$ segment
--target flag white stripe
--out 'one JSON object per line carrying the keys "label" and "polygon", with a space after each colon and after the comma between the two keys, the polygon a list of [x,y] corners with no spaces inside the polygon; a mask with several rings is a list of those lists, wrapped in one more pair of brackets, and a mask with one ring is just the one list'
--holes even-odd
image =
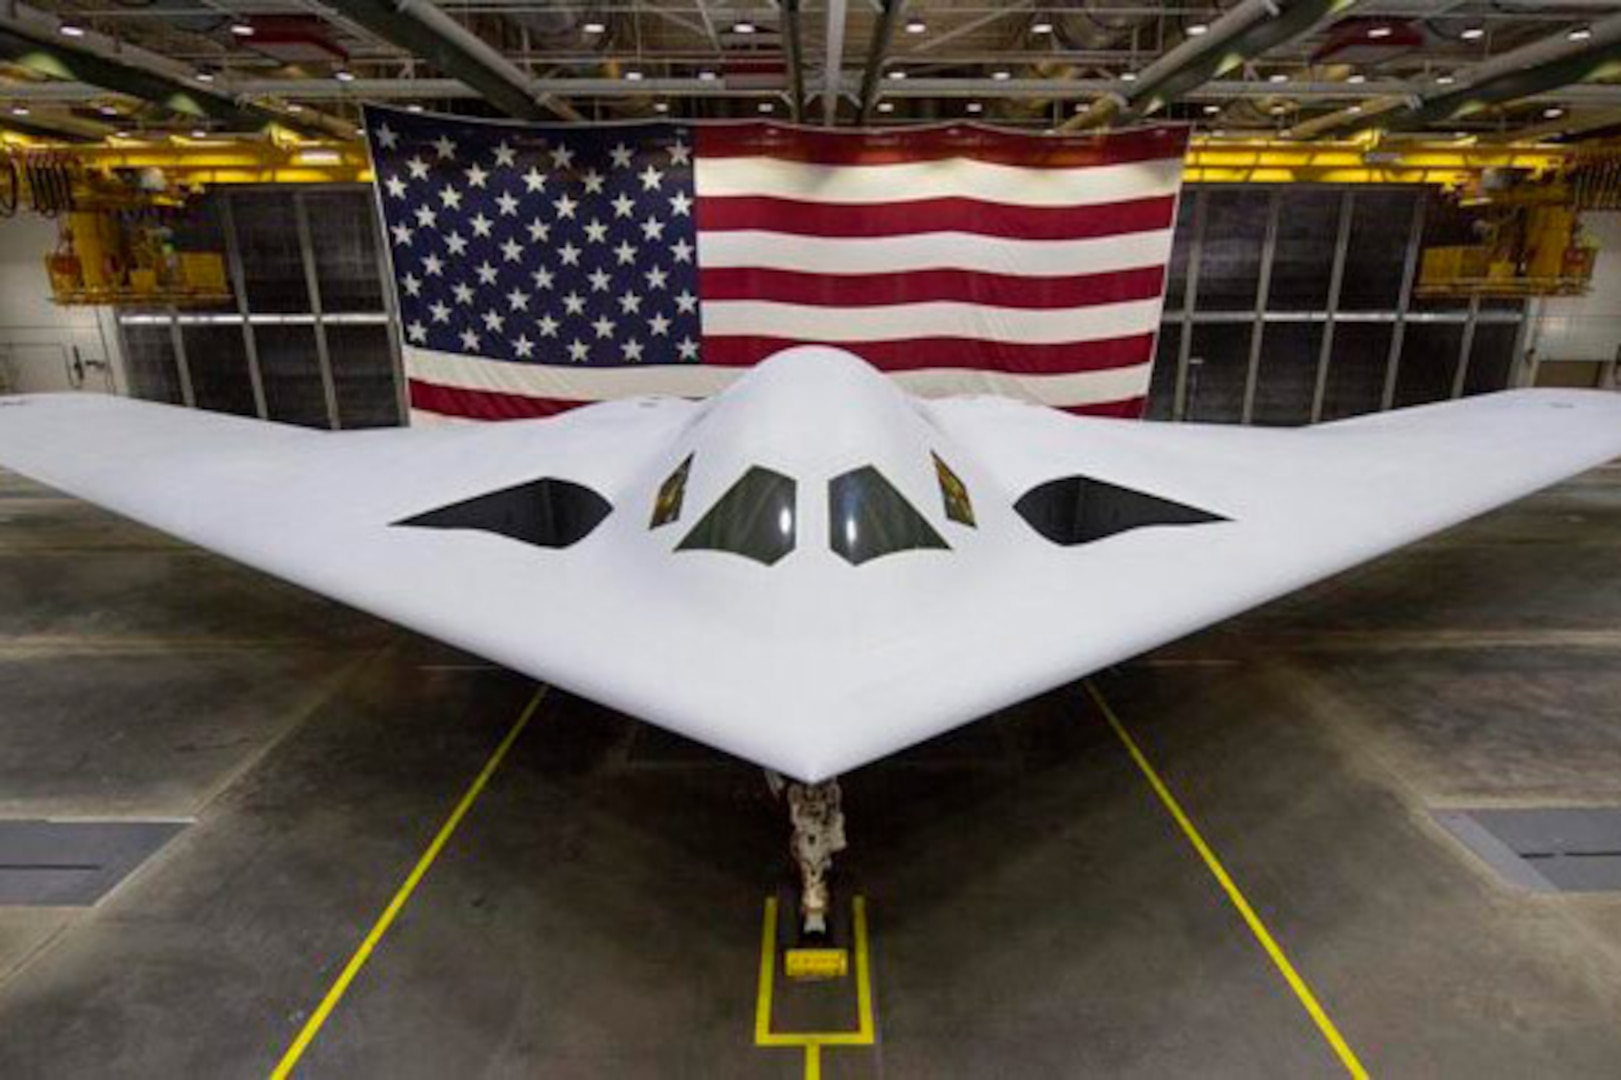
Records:
{"label": "flag white stripe", "polygon": [[1176,194],[1180,184],[1183,164],[1181,158],[1074,168],[1035,168],[1004,165],[960,158],[876,165],[816,165],[765,157],[713,158],[699,156],[694,166],[698,197],[763,196],[827,203],[882,203],[900,207],[908,200],[954,197],[971,198],[1018,206],[1067,208]]}
{"label": "flag white stripe", "polygon": [[1164,265],[1169,261],[1172,229],[1085,240],[1017,240],[960,233],[935,233],[875,238],[835,238],[788,235],[765,231],[698,231],[698,264],[704,268],[760,268],[824,274],[860,274],[893,273],[946,268],[1031,277],[1104,273]]}
{"label": "flag white stripe", "polygon": [[953,301],[933,301],[874,307],[828,307],[753,300],[705,302],[702,312],[704,336],[759,336],[848,343],[902,340],[924,337],[966,338],[1015,344],[1048,345],[1112,338],[1151,332],[1158,326],[1161,303],[1156,299],[1057,309],[1006,308]]}
{"label": "flag white stripe", "polygon": [[[702,397],[718,392],[752,369],[694,365],[603,368],[498,362],[407,346],[406,353],[411,378],[446,387],[546,399],[576,401],[639,396]],[[927,398],[970,394],[997,394],[1043,404],[1068,407],[1117,402],[1144,396],[1149,388],[1150,364],[1139,364],[1121,368],[1050,376],[1016,375],[999,371],[964,369],[923,369],[889,375],[906,390]]]}

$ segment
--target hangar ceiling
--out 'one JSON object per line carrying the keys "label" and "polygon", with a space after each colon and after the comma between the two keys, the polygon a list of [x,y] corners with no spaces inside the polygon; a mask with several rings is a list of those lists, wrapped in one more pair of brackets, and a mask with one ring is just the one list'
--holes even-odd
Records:
{"label": "hangar ceiling", "polygon": [[969,117],[1037,129],[1085,129],[1155,117],[1189,120],[1211,135],[1325,140],[1376,129],[1394,136],[1467,134],[1485,140],[1591,138],[1621,125],[1621,4],[1454,0],[1244,0],[1218,5],[1095,0],[1039,5],[978,0],[799,0],[741,5],[685,0],[543,3],[532,0],[252,0],[65,0],[0,10],[0,121],[21,129],[92,139],[122,133],[247,131],[272,119],[310,134],[347,135],[362,101],[472,113],[567,120],[671,116],[804,118],[808,122],[900,124]]}

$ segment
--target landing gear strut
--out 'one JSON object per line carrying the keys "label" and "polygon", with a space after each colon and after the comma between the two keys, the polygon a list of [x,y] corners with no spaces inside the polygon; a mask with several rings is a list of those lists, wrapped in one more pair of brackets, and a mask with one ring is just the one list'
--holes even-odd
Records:
{"label": "landing gear strut", "polygon": [[827,878],[834,855],[846,847],[840,788],[836,779],[813,784],[786,782],[777,774],[768,771],[767,779],[774,793],[781,794],[785,789],[792,828],[790,850],[799,870],[801,881],[800,908],[803,934],[825,936],[828,932],[827,919],[831,901]]}

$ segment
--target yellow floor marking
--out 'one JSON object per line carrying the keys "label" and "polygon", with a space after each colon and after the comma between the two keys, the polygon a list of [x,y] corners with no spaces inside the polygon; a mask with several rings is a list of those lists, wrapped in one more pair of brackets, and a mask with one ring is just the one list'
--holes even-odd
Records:
{"label": "yellow floor marking", "polygon": [[808,1080],[819,1080],[821,1073],[821,1049],[830,1046],[870,1046],[875,1042],[875,1025],[871,987],[867,920],[864,896],[852,898],[858,1021],[857,1031],[815,1032],[772,1032],[771,1027],[778,913],[775,897],[765,899],[757,998],[755,1041],[757,1046],[768,1047],[797,1046],[805,1049],[805,1075]]}
{"label": "yellow floor marking", "polygon": [[1095,685],[1087,680],[1085,688],[1163,805],[1219,884],[1254,936],[1314,1022],[1349,1074],[1359,1080],[1366,1080],[1368,1074],[1303,978],[1296,970],[1215,854]]}
{"label": "yellow floor marking", "polygon": [[289,1077],[377,946],[419,885],[532,718],[547,693],[548,687],[542,686],[537,689],[525,708],[456,805],[431,842],[272,1072],[270,1080],[284,1080]]}

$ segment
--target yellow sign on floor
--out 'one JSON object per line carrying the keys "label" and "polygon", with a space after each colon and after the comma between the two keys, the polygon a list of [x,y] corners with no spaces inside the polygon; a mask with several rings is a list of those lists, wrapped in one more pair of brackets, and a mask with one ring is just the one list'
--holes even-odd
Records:
{"label": "yellow sign on floor", "polygon": [[848,974],[849,958],[847,950],[834,948],[792,948],[785,951],[784,960],[784,973],[791,980],[828,980],[842,978]]}

